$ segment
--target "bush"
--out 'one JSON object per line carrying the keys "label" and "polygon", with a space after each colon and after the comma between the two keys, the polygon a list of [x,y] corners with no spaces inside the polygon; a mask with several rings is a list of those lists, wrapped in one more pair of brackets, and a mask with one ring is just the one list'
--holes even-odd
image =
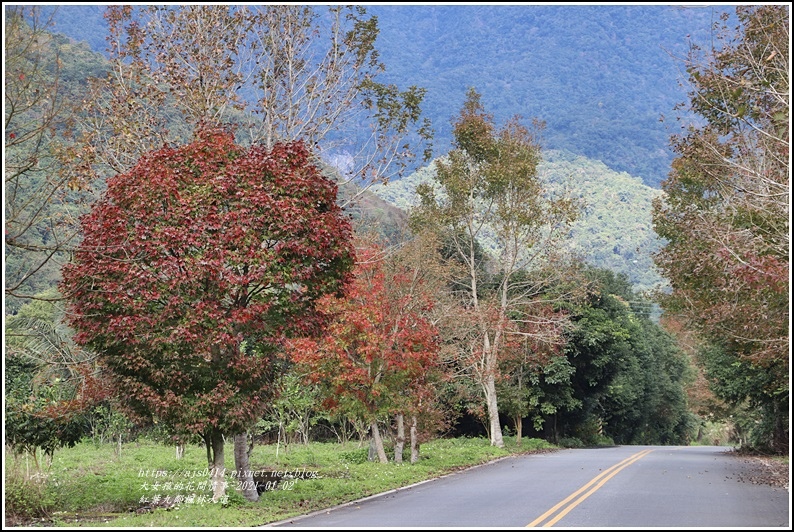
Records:
{"label": "bush", "polygon": [[51,511],[49,499],[46,495],[46,480],[42,478],[25,479],[23,475],[13,472],[7,473],[5,487],[5,509],[7,524],[17,521],[23,522],[32,519],[47,517]]}
{"label": "bush", "polygon": [[559,439],[558,446],[566,448],[581,448],[586,447],[584,443],[581,439],[573,437],[565,437]]}
{"label": "bush", "polygon": [[362,464],[368,462],[368,448],[364,447],[366,448],[356,449],[351,451],[347,451],[340,453],[340,457],[342,461],[347,462],[353,464]]}
{"label": "bush", "polygon": [[223,507],[238,507],[243,506],[248,503],[242,494],[234,489],[234,483],[230,483],[230,488],[226,490],[226,500],[223,504]]}

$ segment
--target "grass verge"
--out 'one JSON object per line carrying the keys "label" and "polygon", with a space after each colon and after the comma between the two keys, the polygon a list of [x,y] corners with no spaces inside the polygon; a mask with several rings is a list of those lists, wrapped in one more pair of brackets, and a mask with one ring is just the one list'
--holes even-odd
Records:
{"label": "grass verge", "polygon": [[[6,490],[6,525],[92,526],[111,527],[243,527],[264,525],[430,479],[509,455],[552,450],[553,446],[540,439],[523,439],[520,446],[510,441],[502,449],[493,447],[483,438],[435,439],[421,446],[421,459],[416,463],[375,463],[367,460],[367,448],[357,444],[313,443],[288,447],[271,445],[254,447],[250,467],[256,471],[268,471],[299,478],[285,479],[263,494],[257,503],[246,502],[235,490],[235,479],[228,473],[228,501],[213,504],[206,474],[206,452],[203,446],[188,446],[182,458],[177,460],[174,448],[143,440],[126,444],[117,457],[111,445],[95,445],[89,441],[56,452],[52,464],[44,473],[32,475],[23,457],[6,456],[6,487],[13,487],[13,491]],[[234,471],[232,446],[229,442],[226,454],[226,470]]]}

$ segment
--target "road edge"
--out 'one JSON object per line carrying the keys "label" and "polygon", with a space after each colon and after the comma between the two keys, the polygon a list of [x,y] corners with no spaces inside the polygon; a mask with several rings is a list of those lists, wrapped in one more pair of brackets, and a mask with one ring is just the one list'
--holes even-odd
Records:
{"label": "road edge", "polygon": [[300,515],[261,525],[254,528],[265,528],[274,527],[286,524],[294,524],[295,521],[327,513],[391,494],[416,487],[424,484],[452,476],[462,472],[493,464],[510,458],[514,458],[526,454],[536,454],[530,452],[511,455],[501,457],[485,462],[453,471],[440,476],[428,479],[412,484],[400,487],[330,507],[314,511],[307,514]]}

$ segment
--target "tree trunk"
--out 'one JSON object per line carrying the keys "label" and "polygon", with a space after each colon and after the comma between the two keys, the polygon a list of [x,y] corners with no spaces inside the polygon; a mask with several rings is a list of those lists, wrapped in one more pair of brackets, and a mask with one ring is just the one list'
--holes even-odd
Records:
{"label": "tree trunk", "polygon": [[403,453],[405,438],[404,416],[401,413],[396,415],[396,431],[397,431],[394,450],[394,463],[402,463],[403,459]]}
{"label": "tree trunk", "polygon": [[207,432],[201,435],[205,445],[206,455],[208,464],[208,468],[212,469],[213,462],[212,451],[211,432]]}
{"label": "tree trunk", "polygon": [[418,437],[417,422],[417,418],[414,414],[411,419],[410,434],[410,442],[411,454],[410,461],[412,464],[417,462],[419,459],[419,446]]}
{"label": "tree trunk", "polygon": [[388,463],[388,459],[385,452],[382,439],[377,425],[377,421],[373,421],[370,426],[372,433],[372,438],[374,443],[378,458],[381,463]]}
{"label": "tree trunk", "polygon": [[495,379],[493,374],[489,373],[486,378],[483,384],[489,420],[491,445],[501,448],[504,447],[502,432],[500,424],[495,383]]}
{"label": "tree trunk", "polygon": [[212,462],[209,464],[211,473],[210,477],[212,485],[213,495],[212,502],[217,502],[226,495],[225,467],[224,452],[224,443],[223,434],[218,429],[213,429],[211,433],[210,440],[212,452]]}
{"label": "tree trunk", "polygon": [[253,449],[253,441],[249,447],[248,440],[248,435],[244,433],[234,435],[234,452],[235,466],[237,474],[237,486],[244,498],[249,501],[254,502],[258,501],[259,495],[253,477],[249,461],[251,452]]}
{"label": "tree trunk", "polygon": [[522,421],[522,417],[518,414],[514,419],[515,424],[516,436],[516,444],[519,445],[521,444],[522,434],[522,428],[523,426]]}
{"label": "tree trunk", "polygon": [[369,441],[368,450],[368,461],[375,461],[377,457],[377,456],[376,446],[374,438],[370,437]]}
{"label": "tree trunk", "polygon": [[175,452],[177,460],[181,460],[183,458],[185,449],[185,444],[183,443],[177,443]]}

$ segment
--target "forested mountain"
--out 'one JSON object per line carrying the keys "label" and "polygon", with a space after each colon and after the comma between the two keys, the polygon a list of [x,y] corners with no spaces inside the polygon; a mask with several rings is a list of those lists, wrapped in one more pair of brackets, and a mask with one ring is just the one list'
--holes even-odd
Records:
{"label": "forested mountain", "polygon": [[[553,187],[566,186],[573,197],[580,199],[584,204],[580,217],[572,226],[568,243],[570,250],[590,265],[626,274],[635,290],[649,290],[663,281],[654,267],[651,254],[659,249],[660,243],[651,226],[651,201],[661,193],[624,172],[616,172],[602,163],[566,151],[546,150],[538,171]],[[435,170],[432,164],[401,180],[371,188],[376,195],[403,210],[407,211],[419,201],[415,193],[418,184],[432,182]],[[482,242],[484,249],[492,249],[493,243]]]}
{"label": "forested mountain", "polygon": [[380,17],[382,57],[395,81],[428,87],[427,106],[437,128],[439,149],[443,152],[450,133],[449,119],[460,105],[469,86],[475,86],[499,122],[515,114],[547,121],[546,143],[548,148],[565,149],[600,161],[617,170],[641,177],[645,183],[656,187],[666,176],[671,156],[666,145],[670,127],[660,121],[685,95],[678,83],[682,68],[679,59],[687,49],[687,38],[708,43],[708,30],[721,8],[683,8],[679,6],[648,6],[604,5],[440,6],[380,6],[371,10]]}
{"label": "forested mountain", "polygon": [[[380,32],[377,42],[380,58],[387,67],[386,79],[402,87],[412,85],[427,88],[424,109],[436,129],[435,156],[449,151],[451,135],[450,119],[459,108],[469,87],[476,87],[499,123],[515,114],[542,119],[546,122],[545,147],[564,150],[602,161],[609,167],[641,178],[645,184],[655,187],[666,177],[672,157],[668,144],[669,135],[678,129],[674,122],[660,120],[663,115],[671,116],[674,105],[685,100],[685,89],[678,85],[682,75],[682,60],[690,38],[697,43],[709,43],[710,27],[729,6],[577,5],[369,5],[367,10],[378,17]],[[104,51],[106,30],[100,5],[58,7],[54,29],[76,39],[88,41],[95,51]]]}

